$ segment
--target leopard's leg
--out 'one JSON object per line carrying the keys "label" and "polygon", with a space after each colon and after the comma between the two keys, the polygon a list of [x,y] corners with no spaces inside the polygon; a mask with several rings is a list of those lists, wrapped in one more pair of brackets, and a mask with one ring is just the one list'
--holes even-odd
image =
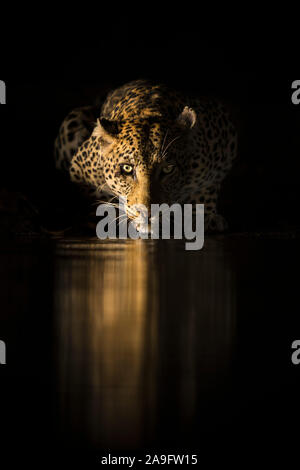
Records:
{"label": "leopard's leg", "polygon": [[206,186],[192,193],[184,202],[194,204],[204,204],[204,214],[205,232],[222,232],[228,229],[228,225],[226,221],[222,215],[218,214],[217,208],[217,204],[218,196],[220,189],[220,184],[215,184],[210,186]]}

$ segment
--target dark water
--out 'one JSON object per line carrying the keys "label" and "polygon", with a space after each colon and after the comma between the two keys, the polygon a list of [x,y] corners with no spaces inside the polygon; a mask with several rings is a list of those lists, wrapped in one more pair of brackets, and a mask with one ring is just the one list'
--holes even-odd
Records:
{"label": "dark water", "polygon": [[109,452],[134,453],[146,449],[158,453],[172,449],[179,453],[196,452],[202,460],[234,462],[240,450],[246,460],[256,462],[258,457],[268,463],[278,460],[280,454],[291,455],[296,448],[299,419],[299,388],[300,368],[291,364],[291,342],[300,338],[299,319],[299,277],[294,269],[298,264],[298,241],[275,237],[219,236],[206,239],[204,249],[198,252],[186,252],[182,241],[115,241],[101,242],[95,239],[64,239],[52,243],[12,244],[1,251],[1,315],[0,338],[7,343],[7,365],[0,367],[2,398],[2,435],[3,449],[11,459],[46,461],[92,461]]}

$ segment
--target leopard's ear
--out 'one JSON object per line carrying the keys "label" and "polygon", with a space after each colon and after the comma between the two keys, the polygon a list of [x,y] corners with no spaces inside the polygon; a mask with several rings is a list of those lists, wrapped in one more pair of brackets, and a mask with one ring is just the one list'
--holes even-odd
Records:
{"label": "leopard's ear", "polygon": [[177,123],[184,129],[188,130],[194,127],[196,123],[197,119],[197,116],[195,111],[187,106],[185,106],[183,110],[180,114],[177,119]]}
{"label": "leopard's ear", "polygon": [[113,142],[119,132],[118,123],[117,121],[107,120],[109,119],[103,118],[99,118],[101,119],[97,119],[97,123],[93,131],[92,136],[99,137],[100,137],[103,142],[104,143],[108,144]]}

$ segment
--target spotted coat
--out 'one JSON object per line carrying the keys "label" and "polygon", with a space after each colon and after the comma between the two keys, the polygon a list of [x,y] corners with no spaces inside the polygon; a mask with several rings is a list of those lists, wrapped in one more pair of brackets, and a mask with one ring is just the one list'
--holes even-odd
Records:
{"label": "spotted coat", "polygon": [[69,173],[71,180],[80,185],[91,199],[105,201],[118,196],[127,197],[126,212],[131,219],[136,217],[135,204],[144,204],[147,208],[152,203],[205,203],[205,225],[208,230],[225,230],[226,221],[217,212],[217,201],[221,183],[229,172],[237,151],[237,135],[227,111],[221,103],[215,100],[186,97],[162,85],[150,83],[146,81],[134,81],[112,91],[106,98],[101,107],[85,107],[76,109],[69,114],[62,124],[55,143],[56,167]]}

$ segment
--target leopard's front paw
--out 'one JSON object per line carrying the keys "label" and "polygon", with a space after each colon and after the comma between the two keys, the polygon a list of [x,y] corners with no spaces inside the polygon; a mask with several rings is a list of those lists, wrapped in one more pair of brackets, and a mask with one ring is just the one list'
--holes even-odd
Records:
{"label": "leopard's front paw", "polygon": [[228,225],[226,221],[223,216],[220,215],[215,213],[211,213],[213,214],[209,214],[205,215],[205,232],[223,232],[227,230],[228,229]]}

